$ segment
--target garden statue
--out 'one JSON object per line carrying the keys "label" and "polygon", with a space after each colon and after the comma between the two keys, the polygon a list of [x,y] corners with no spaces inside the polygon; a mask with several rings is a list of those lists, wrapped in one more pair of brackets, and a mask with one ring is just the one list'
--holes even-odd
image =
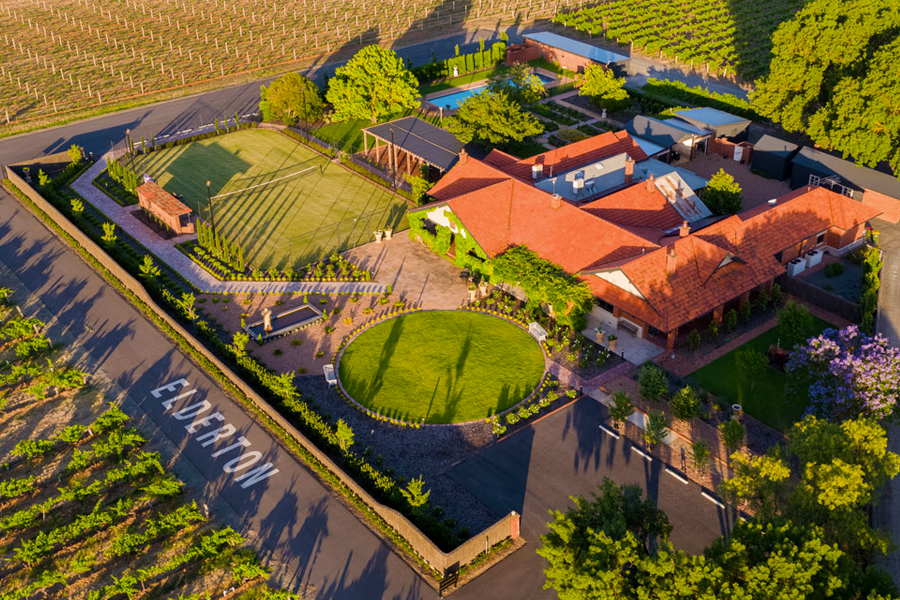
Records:
{"label": "garden statue", "polygon": [[272,329],[271,315],[272,313],[271,309],[265,308],[262,312],[264,322],[263,326],[266,334],[271,333]]}

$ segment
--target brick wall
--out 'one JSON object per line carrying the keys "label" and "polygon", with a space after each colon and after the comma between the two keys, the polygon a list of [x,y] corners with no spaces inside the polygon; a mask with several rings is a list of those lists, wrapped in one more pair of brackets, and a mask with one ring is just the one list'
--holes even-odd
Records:
{"label": "brick wall", "polygon": [[484,544],[493,545],[512,535],[518,537],[520,516],[514,511],[504,517],[452,551],[444,553],[424,534],[402,514],[380,503],[346,473],[328,456],[286,420],[245,382],[203,344],[185,329],[154,301],[141,284],[108,255],[104,250],[72,223],[59,211],[11,169],[7,166],[6,175],[18,189],[26,195],[80,245],[91,254],[125,286],[171,326],[178,334],[191,341],[193,347],[200,351],[220,370],[260,409],[334,474],[390,526],[409,542],[422,559],[442,574],[468,563],[484,550]]}
{"label": "brick wall", "polygon": [[746,142],[733,143],[724,138],[716,138],[709,141],[708,150],[708,154],[717,154],[728,159],[733,159],[734,155],[735,147],[739,146],[743,148],[743,152],[742,157],[743,163],[749,165],[753,150],[753,145]]}
{"label": "brick wall", "polygon": [[864,204],[883,211],[883,213],[879,218],[895,223],[900,222],[900,199],[895,198],[865,188],[862,199],[862,203]]}
{"label": "brick wall", "polygon": [[541,54],[547,61],[558,64],[562,67],[569,70],[577,72],[581,72],[593,63],[590,59],[539,43],[531,39],[525,39],[525,47],[537,47]]}

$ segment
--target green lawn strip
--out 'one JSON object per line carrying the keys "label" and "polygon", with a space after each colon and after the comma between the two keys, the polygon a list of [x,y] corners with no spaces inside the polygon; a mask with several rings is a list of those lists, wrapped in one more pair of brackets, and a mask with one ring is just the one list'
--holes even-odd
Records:
{"label": "green lawn strip", "polygon": [[[736,355],[738,351],[750,349],[766,353],[769,347],[779,341],[779,328],[776,326],[696,371],[689,376],[700,386],[716,396],[730,403],[740,404],[745,412],[780,432],[786,432],[791,425],[800,419],[807,408],[805,404],[790,400],[785,393],[786,375],[772,366],[751,386],[747,383],[742,382],[737,366]],[[816,334],[834,325],[815,317]]]}
{"label": "green lawn strip", "polygon": [[181,194],[186,204],[210,222],[205,181],[210,180],[212,196],[240,192],[213,200],[213,215],[218,229],[225,238],[242,246],[249,264],[261,269],[297,267],[369,241],[373,230],[383,228],[389,221],[400,230],[406,207],[404,200],[366,179],[355,175],[302,145],[275,132],[260,130],[245,130],[153,152],[138,158],[134,163],[138,172],[149,174],[168,191]]}
{"label": "green lawn strip", "polygon": [[76,252],[164,333],[201,368],[219,383],[223,391],[241,403],[266,429],[272,433],[319,477],[321,481],[329,485],[357,509],[357,515],[367,520],[372,528],[376,529],[389,539],[426,573],[436,578],[440,577],[421,557],[407,540],[376,513],[332,471],[327,467],[252,400],[222,371],[194,345],[202,345],[195,339],[188,339],[176,330],[160,315],[126,286],[97,259],[10,181],[4,178],[3,186],[15,196]]}
{"label": "green lawn strip", "polygon": [[544,372],[544,358],[539,346],[526,331],[504,320],[487,315],[457,311],[424,311],[391,319],[366,330],[347,346],[340,363],[339,371],[342,383],[349,395],[361,404],[382,415],[399,418],[409,422],[448,423],[476,420],[498,413],[516,404],[532,393],[539,384]]}

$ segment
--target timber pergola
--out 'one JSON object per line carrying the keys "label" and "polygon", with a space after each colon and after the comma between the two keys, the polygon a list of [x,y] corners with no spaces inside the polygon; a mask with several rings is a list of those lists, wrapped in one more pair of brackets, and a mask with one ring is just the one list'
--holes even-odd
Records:
{"label": "timber pergola", "polygon": [[[455,163],[464,144],[450,133],[416,117],[403,118],[363,129],[364,143],[362,153],[370,161],[375,163],[395,176],[401,173],[417,174],[423,165],[427,165],[442,173],[448,171]],[[370,136],[374,142],[370,149]]]}

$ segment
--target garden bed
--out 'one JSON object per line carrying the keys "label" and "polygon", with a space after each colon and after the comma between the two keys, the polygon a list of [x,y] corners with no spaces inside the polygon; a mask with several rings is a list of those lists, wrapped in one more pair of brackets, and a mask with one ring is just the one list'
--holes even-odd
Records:
{"label": "garden bed", "polygon": [[167,240],[178,236],[169,228],[162,224],[151,216],[146,213],[142,208],[128,213],[163,239]]}
{"label": "garden bed", "polygon": [[214,251],[203,247],[196,241],[191,240],[175,245],[179,250],[219,280],[226,281],[303,281],[346,282],[371,281],[371,273],[366,269],[362,269],[341,255],[334,254],[320,261],[295,270],[291,268],[264,270],[255,269],[249,264],[242,270],[237,270],[233,264],[225,263],[214,255]]}

